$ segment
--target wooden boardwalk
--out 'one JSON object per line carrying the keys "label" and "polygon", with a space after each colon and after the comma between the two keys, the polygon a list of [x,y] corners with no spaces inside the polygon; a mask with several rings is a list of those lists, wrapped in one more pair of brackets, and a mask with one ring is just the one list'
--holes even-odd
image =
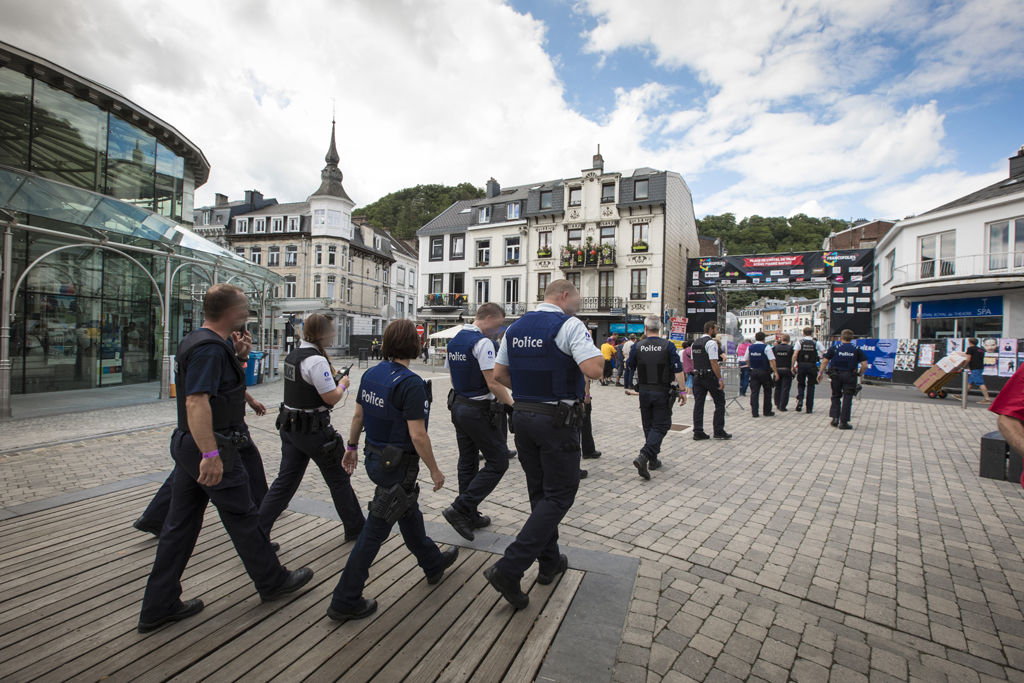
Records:
{"label": "wooden boardwalk", "polygon": [[262,605],[212,506],[183,580],[184,598],[201,597],[207,606],[199,615],[142,636],[136,629],[143,589],[155,555],[156,541],[130,527],[158,487],[154,483],[0,522],[0,681],[177,681],[255,682],[270,681],[506,682],[523,683],[534,679],[585,573],[572,569],[550,586],[535,584],[536,564],[522,582],[531,599],[528,609],[516,613],[486,582],[481,573],[497,556],[462,548],[457,562],[438,586],[430,586],[397,535],[388,539],[372,568],[365,594],[378,600],[380,607],[371,618],[339,625],[326,617],[326,607],[353,543],[343,544],[340,523],[287,511],[274,528],[274,539],[282,544],[281,559],[289,568],[313,567],[315,578],[304,592],[281,601]]}

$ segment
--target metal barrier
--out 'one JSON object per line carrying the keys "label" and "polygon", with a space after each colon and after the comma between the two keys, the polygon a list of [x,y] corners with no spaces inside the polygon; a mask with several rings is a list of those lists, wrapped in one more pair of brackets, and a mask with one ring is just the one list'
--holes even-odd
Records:
{"label": "metal barrier", "polygon": [[738,365],[738,360],[733,357],[727,359],[725,363],[721,366],[722,376],[724,383],[724,390],[726,398],[726,409],[728,409],[729,405],[738,401],[743,398],[740,394],[740,379],[741,371]]}

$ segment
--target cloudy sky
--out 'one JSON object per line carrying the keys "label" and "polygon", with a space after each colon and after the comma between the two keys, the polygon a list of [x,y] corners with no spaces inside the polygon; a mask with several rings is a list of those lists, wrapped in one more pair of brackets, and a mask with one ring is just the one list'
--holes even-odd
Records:
{"label": "cloudy sky", "polygon": [[691,188],[698,216],[713,213],[897,218],[924,211],[1005,177],[1008,159],[1024,142],[1024,0],[818,0],[304,0],[297,2],[190,0],[0,0],[0,38],[120,91],[176,127],[202,148],[213,166],[209,182],[197,191],[196,204],[212,203],[214,191],[234,197],[253,187],[284,202],[302,200],[318,186],[335,102],[346,190],[361,205],[393,190],[421,183],[484,183],[489,176],[509,185],[578,174],[600,143],[608,170],[647,166],[681,172]]}

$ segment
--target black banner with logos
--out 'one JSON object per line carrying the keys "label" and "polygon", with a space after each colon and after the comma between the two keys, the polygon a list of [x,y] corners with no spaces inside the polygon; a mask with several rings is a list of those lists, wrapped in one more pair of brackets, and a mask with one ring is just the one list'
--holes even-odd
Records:
{"label": "black banner with logos", "polygon": [[687,259],[687,317],[689,330],[700,331],[708,320],[718,320],[721,292],[731,290],[781,290],[814,288],[829,292],[829,337],[849,328],[857,336],[870,336],[872,332],[872,296],[874,261],[874,249],[819,251],[782,254],[761,254]]}

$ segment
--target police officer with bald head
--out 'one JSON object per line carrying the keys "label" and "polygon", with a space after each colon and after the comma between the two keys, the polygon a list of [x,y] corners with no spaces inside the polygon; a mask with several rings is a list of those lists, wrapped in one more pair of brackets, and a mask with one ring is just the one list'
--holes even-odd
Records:
{"label": "police officer with bald head", "polygon": [[[673,402],[677,400],[682,407],[686,401],[685,376],[677,348],[672,342],[660,337],[661,321],[658,316],[648,316],[645,321],[645,338],[633,346],[626,364],[628,368],[635,372],[639,382],[639,400],[645,442],[633,464],[644,479],[650,479],[650,469],[659,469],[662,464],[658,457],[663,439],[671,427]],[[673,380],[677,383],[675,388],[671,387]]]}
{"label": "police officer with bald head", "polygon": [[550,584],[568,568],[568,558],[558,552],[558,525],[573,504],[580,480],[581,443],[579,429],[584,416],[585,379],[602,379],[604,364],[603,355],[594,345],[585,325],[575,316],[581,296],[574,285],[563,279],[549,283],[544,292],[544,302],[512,324],[506,331],[494,368],[494,378],[511,389],[514,408],[512,420],[520,465],[524,471],[532,512],[517,537],[506,549],[502,558],[483,573],[486,579],[516,609],[526,608],[530,598],[521,589],[521,579],[535,560],[539,563],[538,584]]}

